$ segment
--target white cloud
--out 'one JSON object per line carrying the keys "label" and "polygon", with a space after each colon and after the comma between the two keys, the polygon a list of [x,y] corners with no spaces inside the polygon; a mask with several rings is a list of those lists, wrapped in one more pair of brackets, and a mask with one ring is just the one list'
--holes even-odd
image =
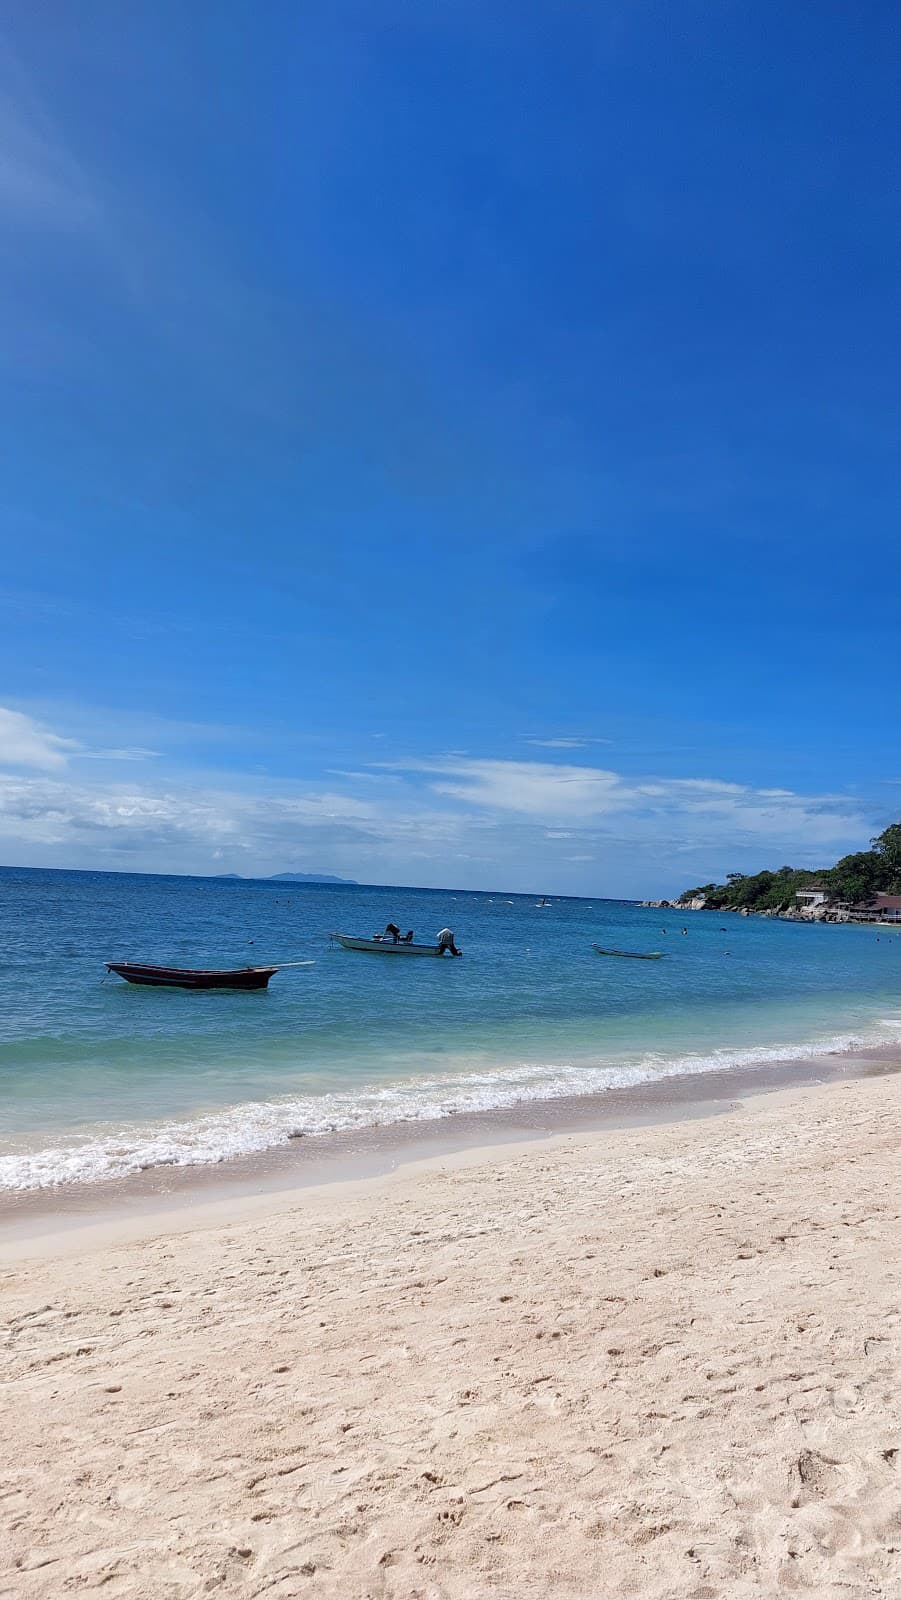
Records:
{"label": "white cloud", "polygon": [[395,783],[399,781],[396,775],[385,772],[336,768],[326,768],[326,775],[351,780],[378,784]]}
{"label": "white cloud", "polygon": [[864,835],[868,824],[860,812],[850,810],[847,796],[800,795],[788,790],[761,789],[711,778],[630,778],[613,770],[572,764],[445,758],[394,765],[396,769],[426,774],[434,792],[488,811],[539,820],[549,827],[556,823],[602,826],[615,820],[617,829],[637,841],[673,835],[700,843],[734,840],[778,841],[785,849],[836,844]]}
{"label": "white cloud", "polygon": [[57,770],[66,766],[73,759],[106,762],[142,762],[157,758],[161,752],[142,745],[91,748],[81,739],[60,736],[38,718],[9,707],[0,706],[0,767]]}
{"label": "white cloud", "polygon": [[0,707],[0,766],[50,770],[63,768],[69,756],[79,749],[77,741],[61,737],[27,715],[5,707]]}
{"label": "white cloud", "polygon": [[[32,716],[0,709],[0,860],[35,864],[185,872],[229,870],[265,874],[290,867],[332,871],[372,881],[534,889],[618,895],[669,893],[734,869],[751,870],[788,861],[816,867],[869,841],[876,819],[846,797],[749,786],[717,778],[638,775],[569,762],[479,759],[455,753],[426,760],[377,764],[374,772],[335,768],[305,782],[244,774],[233,779],[184,768],[188,744],[176,728],[168,762],[161,756],[158,776],[137,772],[124,783],[111,763],[145,762],[153,753],[149,746],[106,743],[98,726],[77,728],[92,735],[91,744],[63,736]],[[180,753],[180,764],[172,768],[172,749]]]}
{"label": "white cloud", "polygon": [[[739,795],[747,791],[740,785],[719,780],[705,779],[670,779],[669,783],[672,789],[711,795]],[[772,796],[777,794],[790,795],[791,791],[760,790],[755,792],[761,795]]]}
{"label": "white cloud", "polygon": [[437,793],[489,808],[513,812],[549,821],[572,817],[587,818],[610,814],[628,804],[631,797],[617,773],[593,768],[538,762],[520,762],[501,760],[450,759],[444,762],[422,763],[418,770],[437,774],[432,786]]}
{"label": "white cloud", "polygon": [[106,761],[134,762],[157,758],[161,752],[139,746],[129,747],[92,750],[82,750],[78,752],[79,758]]}
{"label": "white cloud", "polygon": [[203,871],[210,862],[226,859],[243,870],[279,870],[287,864],[346,867],[355,877],[361,861],[386,859],[398,865],[410,856],[438,856],[447,861],[461,845],[464,818],[456,814],[377,805],[353,796],[329,792],[263,794],[180,785],[158,789],[116,784],[85,785],[57,778],[0,774],[0,859],[9,859],[9,845],[28,862],[115,868],[132,865],[141,870]]}
{"label": "white cloud", "polygon": [[591,745],[603,744],[607,745],[612,744],[612,740],[594,737],[568,736],[558,736],[556,737],[544,738],[528,737],[523,741],[530,745],[550,749],[573,750],[585,748]]}

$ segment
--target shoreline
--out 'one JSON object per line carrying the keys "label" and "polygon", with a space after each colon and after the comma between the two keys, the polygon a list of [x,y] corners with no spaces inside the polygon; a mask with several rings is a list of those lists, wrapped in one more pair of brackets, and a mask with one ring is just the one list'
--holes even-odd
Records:
{"label": "shoreline", "polygon": [[90,1587],[140,1600],[218,1593],[225,1600],[310,1593],[332,1600],[471,1600],[472,1595],[698,1597],[755,1600],[791,1589],[831,1600],[890,1600],[898,1580],[901,1317],[897,1305],[901,1074],[876,1068],[874,1075],[763,1094],[721,1114],[482,1149],[407,1166],[381,1178],[270,1195],[266,1211],[204,1210],[192,1232],[163,1231],[3,1267],[7,1541],[0,1557],[0,1590],[36,1600]]}
{"label": "shoreline", "polygon": [[523,1102],[514,1106],[293,1139],[261,1152],[213,1164],[156,1167],[122,1178],[0,1194],[0,1264],[29,1258],[29,1253],[68,1253],[89,1244],[152,1237],[167,1230],[182,1232],[209,1225],[210,1219],[242,1218],[266,1209],[278,1210],[310,1191],[371,1187],[408,1168],[430,1169],[441,1163],[477,1160],[496,1151],[548,1148],[630,1130],[717,1117],[742,1109],[742,1101],[901,1072],[901,1052],[895,1045],[863,1051],[835,1052],[772,1063],[682,1074],[597,1093]]}

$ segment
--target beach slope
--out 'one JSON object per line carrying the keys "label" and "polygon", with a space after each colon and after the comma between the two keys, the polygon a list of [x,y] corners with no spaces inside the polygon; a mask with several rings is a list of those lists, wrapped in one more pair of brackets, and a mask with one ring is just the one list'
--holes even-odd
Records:
{"label": "beach slope", "polygon": [[826,1600],[901,1594],[901,1310],[898,1296],[901,1078],[885,1076],[760,1099],[720,1117],[473,1154],[363,1185],[292,1194],[270,1211],[199,1229],[10,1263],[2,1269],[4,1426],[0,1594],[27,1600],[97,1590],[110,1597],[269,1596],[416,1597],[731,1597],[809,1593]]}

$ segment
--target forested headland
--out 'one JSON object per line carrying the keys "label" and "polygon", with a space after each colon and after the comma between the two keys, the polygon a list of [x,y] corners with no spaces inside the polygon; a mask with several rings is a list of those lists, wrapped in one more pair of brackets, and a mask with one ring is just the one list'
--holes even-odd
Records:
{"label": "forested headland", "polygon": [[686,903],[695,898],[704,898],[706,910],[785,911],[793,905],[797,892],[815,884],[822,885],[832,900],[855,906],[867,905],[877,893],[901,893],[901,822],[894,822],[873,840],[869,850],[846,855],[831,867],[816,871],[783,866],[774,870],[763,870],[755,874],[730,873],[724,884],[709,883],[687,890],[680,896],[679,903]]}

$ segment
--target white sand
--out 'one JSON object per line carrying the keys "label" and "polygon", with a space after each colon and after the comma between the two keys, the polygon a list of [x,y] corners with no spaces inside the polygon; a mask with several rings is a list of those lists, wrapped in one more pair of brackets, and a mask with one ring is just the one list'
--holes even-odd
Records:
{"label": "white sand", "polygon": [[97,1589],[112,1597],[263,1596],[430,1597],[740,1597],[803,1593],[825,1600],[901,1595],[901,1239],[899,1213],[901,1078],[882,1078],[759,1100],[725,1118],[489,1152],[362,1186],[293,1194],[276,1215],[7,1266],[3,1273],[4,1448],[0,1506],[0,1595],[47,1600]]}

